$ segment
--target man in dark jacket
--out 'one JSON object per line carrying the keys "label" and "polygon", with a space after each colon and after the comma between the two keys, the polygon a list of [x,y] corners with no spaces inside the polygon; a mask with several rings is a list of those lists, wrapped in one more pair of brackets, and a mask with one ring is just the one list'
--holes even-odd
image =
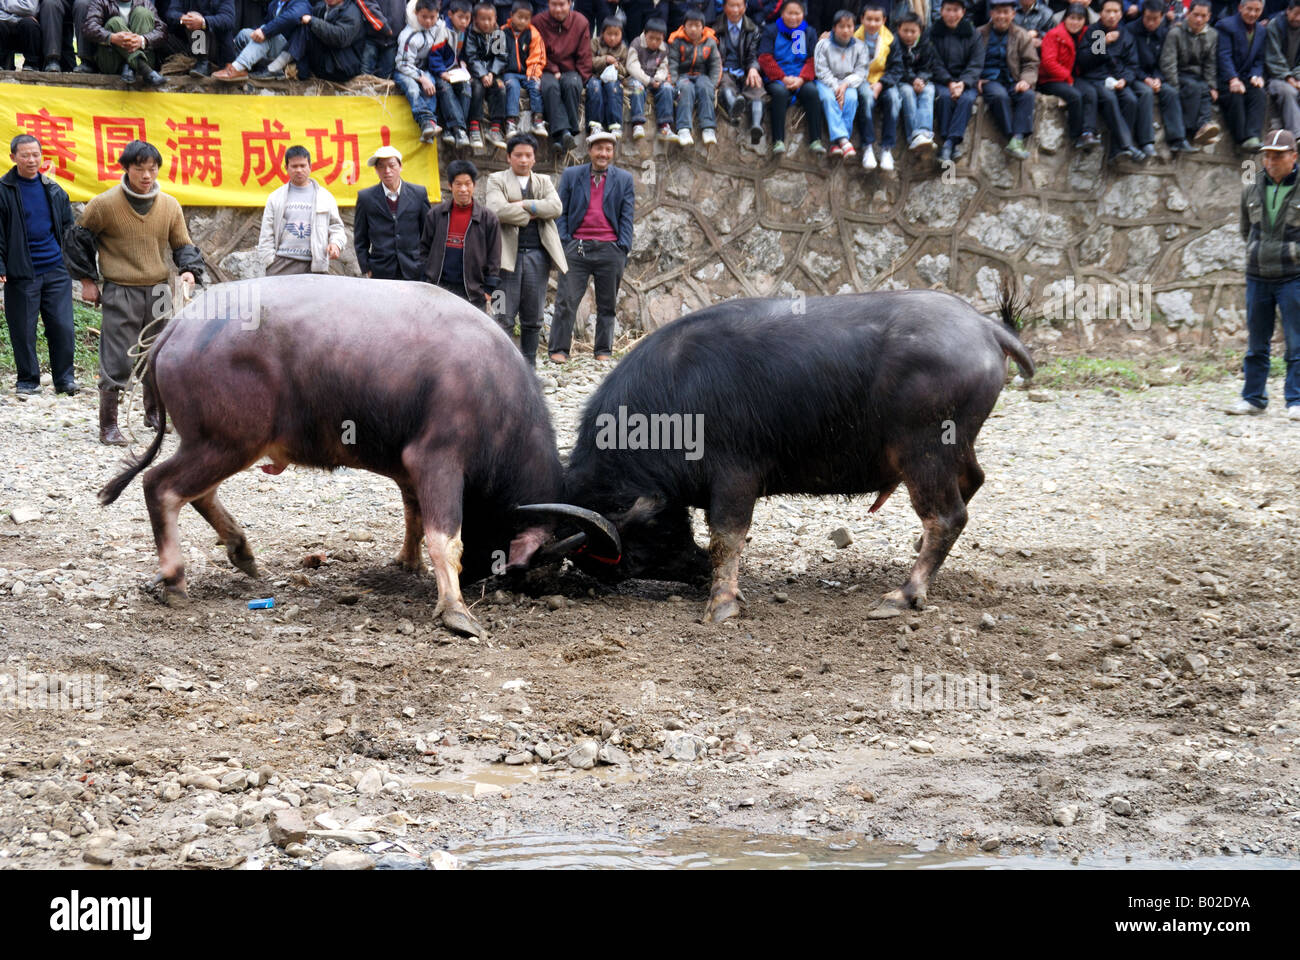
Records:
{"label": "man in dark jacket", "polygon": [[[1140,16],[1121,27],[1132,38],[1136,62],[1135,80],[1131,86],[1139,98],[1139,117],[1152,115],[1144,111],[1141,101],[1144,97],[1153,96],[1158,99],[1166,136],[1166,142],[1171,152],[1198,152],[1198,148],[1185,139],[1181,139],[1183,128],[1181,105],[1177,89],[1164,83],[1160,67],[1160,55],[1169,26],[1165,16],[1166,0],[1143,0]],[[1139,124],[1136,138],[1145,151],[1145,145],[1154,142],[1154,130],[1149,137],[1146,129]]]}
{"label": "man in dark jacket", "polygon": [[977,96],[977,84],[983,69],[984,45],[966,16],[965,0],[943,0],[939,20],[930,29],[929,38],[934,50],[934,78],[936,90],[935,116],[936,132],[942,145],[938,158],[940,163],[956,161],[962,154],[962,143]]}
{"label": "man in dark jacket", "polygon": [[166,9],[166,20],[171,31],[181,39],[184,51],[195,58],[195,64],[189,75],[202,79],[211,75],[214,63],[219,67],[227,65],[234,58],[233,45],[237,16],[235,0],[171,0]]}
{"label": "man in dark jacket", "polygon": [[714,23],[713,28],[722,63],[722,73],[717,92],[717,98],[724,115],[734,125],[740,124],[748,104],[751,145],[757,145],[763,137],[763,104],[765,95],[762,77],[758,68],[758,52],[761,39],[761,30],[745,13],[745,0],[725,0],[722,16]]}
{"label": "man in dark jacket", "polygon": [[547,11],[534,17],[531,24],[541,36],[546,48],[546,61],[541,80],[541,90],[546,120],[549,125],[553,145],[569,151],[576,147],[575,133],[579,130],[580,106],[583,90],[592,73],[591,24],[583,15],[572,9],[570,0],[548,0]]}
{"label": "man in dark jacket", "polygon": [[569,270],[560,277],[548,348],[550,360],[559,364],[568,360],[577,308],[587,289],[589,280],[594,281],[597,318],[594,352],[596,360],[612,360],[618,289],[632,244],[635,196],[633,177],[613,164],[615,138],[607,130],[587,137],[589,162],[564,169],[558,189],[563,211],[556,222]]}
{"label": "man in dark jacket", "polygon": [[297,62],[301,74],[306,69],[305,57],[308,29],[301,20],[312,13],[308,0],[270,0],[265,9],[266,20],[258,27],[241,29],[235,39],[236,57],[228,66],[211,74],[214,79],[229,82],[237,82],[248,78],[252,69],[260,63],[266,61],[267,67],[254,76],[260,77],[283,77],[288,63]]}
{"label": "man in dark jacket", "polygon": [[[1212,143],[1220,135],[1220,126],[1212,120],[1211,104],[1218,99],[1217,31],[1208,24],[1211,8],[1209,0],[1192,0],[1185,19],[1176,22],[1171,26],[1162,49],[1160,65],[1165,82],[1179,91],[1184,127],[1179,133],[1182,139],[1191,139],[1198,144]],[[1194,137],[1186,136],[1194,130]]]}
{"label": "man in dark jacket", "polygon": [[1016,25],[1027,31],[1035,42],[1035,46],[1041,46],[1042,39],[1045,34],[1054,24],[1054,11],[1049,5],[1041,0],[1017,0],[1014,17]]}
{"label": "man in dark jacket", "polygon": [[1300,0],[1291,0],[1284,14],[1271,19],[1266,30],[1265,72],[1267,77],[1267,90],[1284,127],[1294,134],[1300,134]]}
{"label": "man in dark jacket", "polygon": [[86,39],[96,47],[95,57],[101,73],[119,75],[125,84],[135,84],[138,75],[142,75],[150,86],[162,87],[167,81],[156,69],[158,54],[166,38],[166,26],[151,0],[132,0],[127,16],[123,18],[117,0],[91,0],[87,10],[85,28]]}
{"label": "man in dark jacket", "polygon": [[1248,344],[1243,363],[1244,384],[1241,399],[1226,411],[1232,414],[1263,414],[1268,402],[1267,384],[1270,362],[1270,347],[1276,315],[1280,312],[1286,347],[1286,369],[1284,393],[1288,419],[1300,421],[1300,257],[1300,194],[1297,190],[1296,139],[1288,130],[1269,132],[1262,146],[1264,168],[1256,180],[1243,188],[1240,212],[1240,232],[1246,247],[1246,296]]}
{"label": "man in dark jacket", "polygon": [[478,170],[471,161],[455,159],[447,167],[450,197],[437,206],[430,207],[421,232],[420,251],[425,280],[451,292],[491,315],[491,294],[499,285],[501,249],[500,223],[496,215],[474,199]]}
{"label": "man in dark jacket", "polygon": [[364,275],[378,279],[418,281],[422,277],[423,263],[419,257],[419,245],[422,229],[430,206],[425,187],[401,179],[402,155],[394,146],[381,146],[367,161],[375,169],[381,182],[358,192],[354,220],[354,237],[358,264]]}
{"label": "man in dark jacket", "polygon": [[933,134],[933,109],[935,90],[933,82],[933,50],[923,33],[920,17],[909,11],[900,14],[895,26],[895,40],[891,45],[881,80],[887,100],[884,117],[898,117],[902,125],[902,131],[909,150],[916,152],[933,151],[935,146]]}
{"label": "man in dark jacket", "polygon": [[74,333],[71,279],[63,260],[62,238],[73,221],[68,195],[58,184],[38,172],[43,161],[41,143],[32,135],[22,134],[13,139],[10,152],[14,165],[0,180],[0,283],[4,283],[4,308],[17,371],[17,391],[19,395],[40,393],[40,372],[36,346],[37,320],[44,320],[52,378],[56,392],[74,394],[80,389],[74,379]]}
{"label": "man in dark jacket", "polygon": [[318,0],[313,5],[311,14],[302,18],[302,22],[309,30],[306,50],[307,62],[311,75],[330,81],[342,83],[349,81],[360,73],[361,65],[362,14],[355,0]]}
{"label": "man in dark jacket", "polygon": [[1029,159],[1025,141],[1033,131],[1034,106],[1040,56],[1029,33],[1014,23],[1014,0],[991,0],[990,22],[977,29],[985,46],[985,57],[978,88],[986,107],[1009,140],[1005,148],[1007,153],[1019,160]]}
{"label": "man in dark jacket", "polygon": [[1266,45],[1266,30],[1258,24],[1263,8],[1263,0],[1241,0],[1236,13],[1219,21],[1215,28],[1219,34],[1217,47],[1218,61],[1219,103],[1234,141],[1242,150],[1253,152],[1259,148],[1263,125],[1266,102],[1264,72],[1264,57]]}
{"label": "man in dark jacket", "polygon": [[[1149,112],[1144,120],[1142,147],[1138,143],[1134,133],[1137,128],[1139,99],[1131,88],[1137,77],[1136,52],[1131,34],[1120,29],[1123,8],[1120,0],[1103,0],[1098,22],[1085,28],[1078,43],[1075,67],[1075,84],[1082,90],[1090,88],[1094,91],[1102,119],[1110,134],[1109,160],[1113,161],[1126,156],[1139,163],[1155,155],[1154,145],[1146,138],[1154,139]],[[1148,96],[1142,102],[1146,110],[1150,110],[1153,102]]]}

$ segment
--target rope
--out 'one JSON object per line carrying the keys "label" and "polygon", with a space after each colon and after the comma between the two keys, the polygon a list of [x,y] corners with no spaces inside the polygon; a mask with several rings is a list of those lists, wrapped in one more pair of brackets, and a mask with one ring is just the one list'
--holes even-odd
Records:
{"label": "rope", "polygon": [[[131,424],[130,414],[133,408],[138,386],[143,400],[143,376],[147,366],[148,354],[153,344],[166,326],[175,311],[170,309],[164,313],[143,325],[135,345],[128,349],[127,356],[133,360],[132,373],[120,410],[119,431],[125,426],[124,432],[131,441],[130,452],[135,455],[134,445],[138,442]],[[183,302],[181,308],[193,299],[192,292],[197,285],[179,285]]]}

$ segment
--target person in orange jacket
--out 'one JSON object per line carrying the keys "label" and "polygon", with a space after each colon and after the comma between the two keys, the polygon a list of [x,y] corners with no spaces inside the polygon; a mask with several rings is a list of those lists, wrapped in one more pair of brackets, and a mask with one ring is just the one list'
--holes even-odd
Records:
{"label": "person in orange jacket", "polygon": [[502,72],[505,94],[506,127],[505,136],[507,140],[519,133],[520,96],[521,90],[527,92],[532,113],[531,133],[543,139],[549,136],[542,110],[540,81],[546,62],[546,49],[540,34],[532,24],[532,4],[527,0],[515,0],[510,17],[502,29],[506,56],[506,65]]}
{"label": "person in orange jacket", "polygon": [[722,73],[722,61],[713,30],[705,26],[703,13],[695,8],[686,13],[682,26],[668,38],[669,77],[677,92],[676,120],[678,144],[690,147],[694,142],[692,134],[692,119],[697,105],[703,145],[708,146],[716,144],[715,92]]}

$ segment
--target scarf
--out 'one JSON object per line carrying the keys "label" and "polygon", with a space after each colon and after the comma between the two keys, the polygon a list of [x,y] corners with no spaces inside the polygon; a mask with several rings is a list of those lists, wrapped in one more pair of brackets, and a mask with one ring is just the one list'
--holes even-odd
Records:
{"label": "scarf", "polygon": [[133,209],[140,215],[147,215],[151,209],[160,191],[159,181],[155,180],[150,192],[143,194],[135,192],[130,186],[128,178],[124,173],[121,179],[122,189]]}

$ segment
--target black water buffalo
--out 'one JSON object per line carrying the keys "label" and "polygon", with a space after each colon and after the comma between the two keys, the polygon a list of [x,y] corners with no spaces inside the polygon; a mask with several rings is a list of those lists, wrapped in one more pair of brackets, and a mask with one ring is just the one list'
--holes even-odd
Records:
{"label": "black water buffalo", "polygon": [[[802,300],[732,300],[685,316],[646,337],[609,374],[587,405],[566,476],[566,500],[597,511],[614,522],[624,546],[617,565],[578,558],[585,570],[612,576],[690,581],[712,571],[712,589],[703,620],[720,621],[739,613],[738,564],[757,498],[786,494],[878,494],[872,512],[903,482],[924,528],[917,559],[904,586],[885,595],[871,617],[894,616],[925,601],[927,585],[967,522],[966,505],[984,480],[974,453],[975,440],[1004,383],[1006,355],[1031,377],[1034,363],[1015,333],[1013,314],[1020,308],[1004,289],[1000,309],[1003,325],[990,321],[956,296],[930,291],[883,292]],[[691,537],[688,507],[706,509],[711,536],[707,558]],[[680,419],[682,441],[692,423],[704,433],[698,448],[663,440]]]}
{"label": "black water buffalo", "polygon": [[[162,415],[157,434],[144,454],[102,489],[99,500],[107,506],[158,455],[169,416],[181,441],[177,452],[144,475],[144,492],[159,556],[164,599],[181,600],[187,594],[177,532],[177,513],[188,502],[214,527],[233,564],[252,578],[259,574],[243,530],[217,498],[217,487],[228,477],[268,457],[267,472],[278,473],[289,463],[321,468],[354,467],[382,474],[397,482],[405,507],[405,541],[396,561],[412,571],[421,568],[420,541],[426,540],[439,598],[435,612],[449,629],[474,635],[482,631],[460,596],[459,573],[469,582],[491,573],[494,550],[505,569],[518,571],[534,560],[561,516],[581,530],[565,543],[618,555],[616,533],[602,518],[558,504],[563,477],[550,420],[534,376],[511,341],[487,316],[456,297],[430,285],[329,276],[289,276],[217,285],[180,310],[150,349],[145,383]],[[525,516],[512,513],[517,505],[547,504]]]}

